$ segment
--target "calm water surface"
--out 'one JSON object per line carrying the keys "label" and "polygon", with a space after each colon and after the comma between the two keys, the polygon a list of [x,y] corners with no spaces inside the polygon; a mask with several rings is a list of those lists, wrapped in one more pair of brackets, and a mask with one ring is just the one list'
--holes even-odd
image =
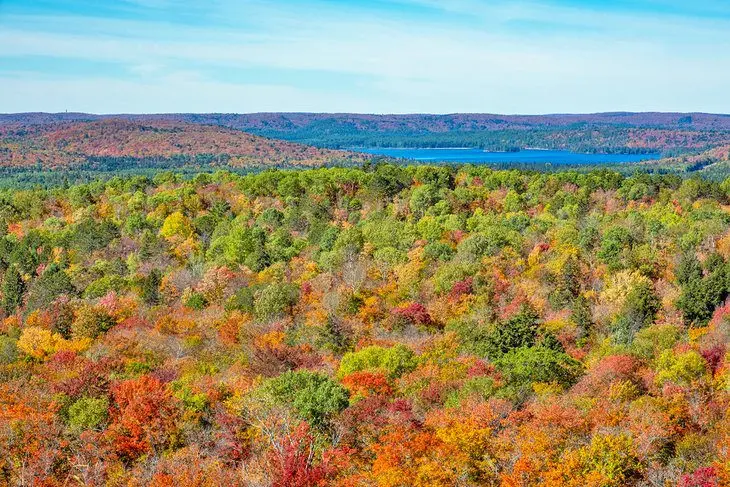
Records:
{"label": "calm water surface", "polygon": [[519,152],[490,152],[479,149],[461,149],[455,148],[435,149],[369,148],[358,148],[353,150],[370,154],[387,156],[397,158],[410,159],[421,162],[486,163],[523,163],[568,164],[572,165],[579,164],[624,163],[659,159],[661,154],[587,154],[564,151],[542,150],[523,150]]}

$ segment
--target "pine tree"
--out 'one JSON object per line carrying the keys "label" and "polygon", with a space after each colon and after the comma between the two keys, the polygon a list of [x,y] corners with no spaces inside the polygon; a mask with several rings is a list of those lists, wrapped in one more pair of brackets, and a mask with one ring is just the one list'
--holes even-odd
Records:
{"label": "pine tree", "polygon": [[140,284],[140,295],[145,303],[149,305],[158,305],[161,301],[161,297],[159,289],[162,281],[162,275],[158,269],[153,269],[148,276],[142,278]]}
{"label": "pine tree", "polygon": [[556,287],[550,296],[550,300],[554,307],[558,309],[569,306],[580,293],[581,287],[581,273],[580,266],[577,260],[571,256],[564,263],[557,278]]}
{"label": "pine tree", "polygon": [[3,291],[2,302],[2,308],[5,313],[9,315],[15,312],[18,307],[22,304],[23,296],[25,289],[25,284],[19,271],[16,266],[12,265],[7,270],[4,277],[2,291]]}
{"label": "pine tree", "polygon": [[573,303],[571,318],[578,328],[579,332],[579,339],[587,338],[590,334],[593,325],[590,304],[584,296],[578,296]]}

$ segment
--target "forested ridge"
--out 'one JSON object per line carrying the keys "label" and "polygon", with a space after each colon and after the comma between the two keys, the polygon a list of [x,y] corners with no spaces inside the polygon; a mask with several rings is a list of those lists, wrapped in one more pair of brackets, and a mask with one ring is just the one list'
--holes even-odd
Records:
{"label": "forested ridge", "polygon": [[[205,115],[144,115],[96,116],[81,114],[20,114],[0,116],[0,188],[54,187],[116,177],[141,175],[152,177],[161,171],[172,170],[188,176],[223,169],[242,174],[274,168],[329,167],[360,167],[395,159],[335,149],[376,146],[403,147],[480,147],[486,150],[513,151],[534,147],[590,153],[663,153],[665,157],[660,160],[638,163],[560,166],[531,163],[493,163],[488,166],[495,169],[510,168],[550,172],[569,170],[589,171],[605,167],[628,175],[636,171],[698,175],[721,181],[730,174],[730,131],[723,130],[724,116],[695,115],[691,124],[676,114],[604,114],[592,116],[505,117],[509,121],[477,115],[431,116],[424,115],[392,116],[301,114]],[[648,120],[652,120],[658,125],[647,127]]]}
{"label": "forested ridge", "polygon": [[708,487],[730,485],[730,182],[643,174],[627,177],[612,171],[541,173],[467,166],[461,168],[378,164],[365,167],[266,171],[246,176],[223,171],[186,178],[168,171],[48,189],[0,190],[0,485],[393,486],[648,486]]}
{"label": "forested ridge", "polygon": [[254,168],[319,166],[336,163],[341,164],[361,162],[362,158],[353,153],[323,149],[261,137],[228,128],[166,121],[140,122],[118,119],[106,119],[97,121],[29,125],[19,124],[0,125],[0,168],[20,169],[107,170],[156,168],[209,167]]}
{"label": "forested ridge", "polygon": [[332,113],[174,114],[102,115],[75,113],[44,114],[38,113],[0,115],[0,125],[44,126],[65,123],[116,120],[147,124],[168,123],[226,127],[268,137],[312,145],[323,148],[346,149],[357,147],[476,147],[488,150],[514,150],[532,147],[567,150],[578,152],[600,152],[637,153],[658,152],[668,155],[689,152],[701,152],[730,142],[730,116],[700,113],[618,113],[536,115],[457,114],[435,115],[424,114],[382,115]]}
{"label": "forested ridge", "polygon": [[118,174],[151,176],[167,169],[189,174],[226,169],[240,173],[254,172],[272,168],[330,167],[359,166],[394,159],[357,153],[357,148],[378,147],[397,147],[406,148],[467,147],[495,151],[517,151],[534,148],[590,153],[661,153],[664,158],[644,163],[569,167],[529,163],[489,164],[494,170],[508,166],[529,170],[550,171],[575,169],[583,172],[606,166],[626,174],[639,170],[656,173],[696,174],[721,181],[730,174],[730,116],[703,114],[637,114],[625,113],[582,115],[512,116],[469,114],[441,115],[380,115],[287,113],[267,114],[219,114],[97,115],[65,114],[18,114],[0,115],[0,187],[46,187],[111,178]]}
{"label": "forested ridge", "polygon": [[64,122],[93,121],[108,119],[123,119],[135,121],[165,121],[197,123],[207,125],[220,125],[239,129],[256,128],[289,129],[330,121],[350,124],[359,128],[369,128],[383,131],[394,130],[426,130],[437,131],[475,129],[504,129],[548,127],[566,127],[590,124],[596,125],[675,129],[679,128],[701,130],[730,130],[730,114],[651,112],[614,112],[582,114],[512,115],[476,113],[432,114],[386,114],[275,112],[265,113],[179,113],[157,114],[119,114],[101,115],[85,113],[50,113],[20,113],[0,114],[0,124],[18,123],[36,125]]}

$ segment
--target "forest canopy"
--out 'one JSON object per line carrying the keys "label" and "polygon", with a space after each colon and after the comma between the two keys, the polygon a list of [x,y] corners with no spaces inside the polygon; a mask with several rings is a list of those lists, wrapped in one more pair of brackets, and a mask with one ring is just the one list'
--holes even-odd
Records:
{"label": "forest canopy", "polygon": [[48,189],[0,190],[0,484],[69,485],[477,486],[718,486],[730,484],[730,182],[645,174],[627,176],[611,171],[541,173],[473,167],[376,165],[362,167],[232,173],[136,175]]}

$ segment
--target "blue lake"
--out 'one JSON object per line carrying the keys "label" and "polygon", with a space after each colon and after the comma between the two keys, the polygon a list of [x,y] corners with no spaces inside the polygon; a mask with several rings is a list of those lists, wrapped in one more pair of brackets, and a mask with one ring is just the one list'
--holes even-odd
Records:
{"label": "blue lake", "polygon": [[569,165],[590,164],[623,163],[659,159],[661,154],[592,154],[547,150],[524,150],[517,152],[490,152],[477,149],[446,148],[442,149],[404,148],[354,148],[359,152],[425,162],[504,164],[504,163]]}

